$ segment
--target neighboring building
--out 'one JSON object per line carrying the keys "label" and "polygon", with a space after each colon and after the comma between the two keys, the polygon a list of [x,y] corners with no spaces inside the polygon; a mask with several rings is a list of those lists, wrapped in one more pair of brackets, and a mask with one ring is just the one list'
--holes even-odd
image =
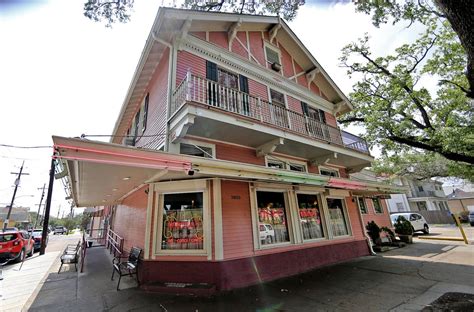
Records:
{"label": "neighboring building", "polygon": [[466,192],[474,192],[474,184],[469,182],[463,181],[465,182],[448,184],[443,185],[443,189],[444,193],[448,196],[454,192],[456,190],[460,190]]}
{"label": "neighboring building", "polygon": [[[9,220],[8,227],[14,227],[18,225],[22,225],[20,226],[25,227],[29,224],[30,221],[29,208],[23,207],[14,207],[11,212]],[[2,227],[7,217],[9,208],[7,207],[0,207],[0,223]]]}
{"label": "neighboring building", "polygon": [[300,273],[321,266],[369,254],[364,222],[357,205],[357,196],[367,197],[368,210],[388,211],[379,196],[384,193],[394,193],[403,189],[382,183],[350,180],[348,174],[369,166],[372,159],[365,141],[338,128],[335,116],[353,109],[348,100],[287,25],[279,17],[256,16],[170,9],[161,8],[158,12],[115,126],[111,143],[53,137],[56,153],[67,169],[72,196],[78,207],[105,206],[96,217],[124,239],[124,250],[136,245],[143,249],[140,276],[144,288],[151,289],[156,286],[207,284],[218,290],[226,290]]}
{"label": "neighboring building", "polygon": [[459,189],[455,189],[452,193],[447,196],[449,209],[452,213],[456,213],[458,214],[464,211],[468,211],[470,212],[474,211],[474,192],[466,192]]}
{"label": "neighboring building", "polygon": [[[376,196],[372,195],[365,195],[356,196],[355,199],[362,215],[364,224],[374,221],[379,227],[387,227],[392,228],[390,217],[390,210],[388,204],[389,200],[393,198],[393,196],[405,196],[405,194],[400,194],[380,195]],[[357,173],[350,174],[350,178],[354,180],[370,182],[387,183],[385,179],[380,178],[371,170],[364,169]]]}
{"label": "neighboring building", "polygon": [[403,184],[404,185],[409,187],[408,196],[408,200],[410,204],[410,211],[420,211],[449,210],[448,206],[447,199],[442,188],[442,183],[438,181],[429,180],[419,181],[412,179],[402,178]]}

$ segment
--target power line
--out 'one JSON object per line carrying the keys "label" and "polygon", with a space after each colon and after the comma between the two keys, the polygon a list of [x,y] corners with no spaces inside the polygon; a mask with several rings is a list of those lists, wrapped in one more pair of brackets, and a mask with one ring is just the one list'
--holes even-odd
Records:
{"label": "power line", "polygon": [[5,144],[0,144],[0,147],[14,148],[25,149],[32,149],[49,148],[53,148],[53,146],[20,146]]}

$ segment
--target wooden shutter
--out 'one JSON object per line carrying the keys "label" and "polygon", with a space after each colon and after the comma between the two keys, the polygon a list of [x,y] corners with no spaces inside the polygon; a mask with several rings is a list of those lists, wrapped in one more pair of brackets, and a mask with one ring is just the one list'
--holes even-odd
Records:
{"label": "wooden shutter", "polygon": [[248,82],[248,78],[246,76],[240,75],[239,74],[240,86],[240,91],[241,91],[248,94],[249,92]]}
{"label": "wooden shutter", "polygon": [[320,121],[325,124],[326,124],[326,120],[325,113],[323,110],[319,109]]}
{"label": "wooden shutter", "polygon": [[309,116],[309,113],[308,104],[304,102],[301,102],[302,109],[303,113],[305,116]]}
{"label": "wooden shutter", "polygon": [[218,77],[217,66],[216,64],[210,61],[206,61],[206,78],[213,81],[217,82],[218,81]]}
{"label": "wooden shutter", "polygon": [[145,98],[143,113],[142,131],[143,133],[146,129],[147,125],[148,105],[149,107],[149,94],[148,92]]}
{"label": "wooden shutter", "polygon": [[246,115],[250,115],[249,98],[248,94],[249,94],[248,80],[247,76],[239,75],[239,87],[241,92],[245,93],[246,94],[242,94],[242,113]]}

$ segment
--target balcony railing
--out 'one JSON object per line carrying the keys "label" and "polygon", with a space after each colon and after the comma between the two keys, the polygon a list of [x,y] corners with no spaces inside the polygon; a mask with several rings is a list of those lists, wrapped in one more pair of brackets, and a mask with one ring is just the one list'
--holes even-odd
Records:
{"label": "balcony railing", "polygon": [[262,123],[293,131],[299,134],[343,146],[369,155],[367,143],[361,138],[349,133],[323,123],[304,115],[288,109],[281,105],[271,103],[260,98],[223,85],[216,82],[193,75],[188,72],[185,79],[180,83],[173,93],[173,99],[171,105],[171,114],[176,112],[187,102],[194,102],[206,105],[253,119]]}

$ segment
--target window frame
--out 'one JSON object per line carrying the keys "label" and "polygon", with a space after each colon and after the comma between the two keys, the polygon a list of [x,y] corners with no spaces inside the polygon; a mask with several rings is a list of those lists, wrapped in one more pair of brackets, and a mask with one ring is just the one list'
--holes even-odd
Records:
{"label": "window frame", "polygon": [[[343,196],[335,196],[332,195],[328,196],[324,196],[323,201],[324,199],[324,204],[327,210],[328,235],[330,240],[345,239],[349,237],[353,237],[353,232],[352,225],[349,218],[347,205],[346,198]],[[346,223],[347,230],[348,234],[336,236],[332,231],[332,229],[330,230],[329,231],[330,223],[329,207],[327,203],[327,199],[340,199],[342,203],[343,207],[342,207],[344,214],[344,220]]]}
{"label": "window frame", "polygon": [[[375,214],[383,214],[384,212],[383,206],[380,198],[378,197],[373,197],[371,198],[372,202],[373,208]],[[380,211],[377,211],[376,207],[375,202],[378,202],[379,208],[380,206]]]}
{"label": "window frame", "polygon": [[[302,244],[306,244],[316,242],[328,240],[330,239],[329,234],[326,218],[326,211],[322,200],[323,196],[322,192],[316,191],[310,191],[303,190],[295,192],[296,207],[296,219],[299,229],[301,237]],[[300,206],[299,208],[298,196],[299,194],[304,195],[313,195],[317,196],[318,200],[318,204],[320,209],[320,216],[322,224],[323,233],[323,237],[319,238],[308,239],[304,239],[304,235],[303,230],[301,224],[301,220],[299,212]]]}
{"label": "window frame", "polygon": [[[340,176],[340,172],[338,168],[335,168],[323,166],[318,166],[318,170],[320,175],[324,175],[321,173],[321,169],[326,171],[330,171],[338,173],[337,174],[337,176],[334,176],[339,178]],[[332,177],[331,175],[326,175],[324,176],[328,176]]]}
{"label": "window frame", "polygon": [[[273,63],[269,61],[269,59],[267,53],[267,48],[271,50],[276,53],[277,53],[278,57],[278,64],[282,65],[281,58],[282,60],[281,53],[281,52],[279,48],[267,42],[264,42],[264,50],[266,66],[268,69],[268,65],[272,65]],[[282,70],[279,71],[282,72]],[[271,70],[271,67],[270,68]]]}
{"label": "window frame", "polygon": [[[294,160],[278,156],[278,159],[272,159],[272,155],[266,155],[265,158],[265,167],[269,168],[268,164],[269,162],[282,163],[284,168],[279,170],[284,170],[296,172],[308,173],[308,167],[306,161]],[[304,167],[304,171],[298,171],[289,169],[291,165],[303,166]]]}
{"label": "window frame", "polygon": [[[209,180],[205,179],[194,179],[189,181],[179,181],[154,183],[154,196],[156,196],[155,204],[153,208],[155,212],[154,231],[153,239],[155,240],[152,247],[152,254],[155,258],[158,256],[168,256],[172,255],[181,256],[207,256],[208,261],[212,259],[212,233],[211,229],[212,225],[211,210],[210,206],[212,202],[210,197],[209,184]],[[203,249],[162,249],[161,242],[163,233],[164,201],[164,195],[169,194],[198,193],[203,192]]]}
{"label": "window frame", "polygon": [[212,158],[207,158],[210,159],[216,159],[216,145],[211,143],[203,142],[195,140],[184,139],[180,140],[178,144],[177,143],[178,149],[177,153],[181,155],[186,155],[188,156],[201,157],[199,156],[185,154],[181,154],[181,145],[182,143],[190,145],[195,145],[200,147],[211,148],[212,152]]}
{"label": "window frame", "polygon": [[[365,215],[368,214],[368,208],[366,200],[364,196],[355,196],[358,208],[361,214]],[[363,202],[365,207],[365,212],[362,211],[360,205],[360,200],[359,202],[360,198]]]}
{"label": "window frame", "polygon": [[[290,202],[290,196],[291,187],[286,185],[276,185],[260,184],[256,186],[250,186],[250,195],[252,223],[252,228],[254,243],[254,251],[265,250],[295,245],[295,227],[294,222],[293,211],[292,206]],[[285,203],[286,213],[286,220],[288,232],[289,240],[288,242],[277,243],[273,244],[265,245],[261,243],[260,239],[259,226],[258,209],[257,192],[268,192],[283,193]]]}

